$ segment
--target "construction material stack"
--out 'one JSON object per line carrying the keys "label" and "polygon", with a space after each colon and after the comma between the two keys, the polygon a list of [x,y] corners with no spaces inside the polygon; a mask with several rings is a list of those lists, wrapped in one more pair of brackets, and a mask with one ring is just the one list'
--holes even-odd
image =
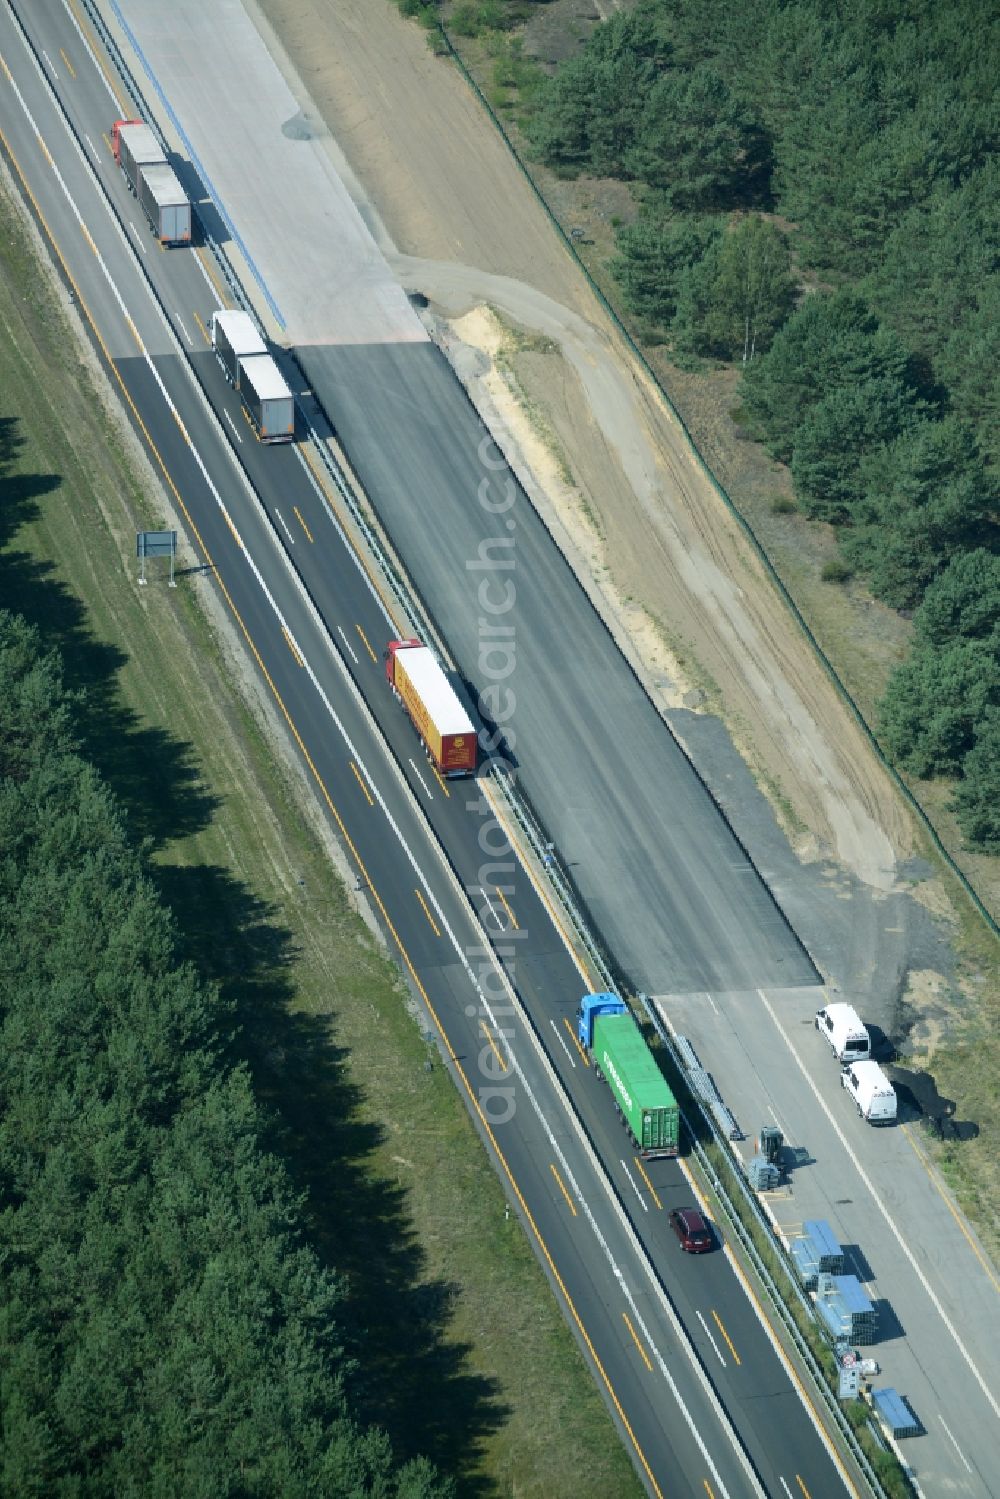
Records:
{"label": "construction material stack", "polygon": [[386,651],[386,676],[392,690],[414,724],[426,752],[440,775],[449,778],[474,773],[477,762],[477,737],[472,721],[440,663],[430,649],[418,640],[390,641]]}
{"label": "construction material stack", "polygon": [[855,1275],[829,1275],[821,1273],[818,1277],[816,1306],[821,1318],[836,1341],[844,1341],[854,1345],[869,1345],[876,1341],[877,1312]]}
{"label": "construction material stack", "polygon": [[213,348],[228,381],[239,393],[246,413],[261,441],[270,443],[291,440],[295,431],[294,398],[251,316],[243,310],[226,310],[212,314],[212,336]]}
{"label": "construction material stack", "polygon": [[644,1158],[677,1156],[679,1147],[679,1109],[671,1091],[631,1012],[616,995],[606,992],[583,996],[578,1015],[578,1033],[580,1042],[593,1058],[597,1075],[607,1080],[617,1107],[636,1147]]}
{"label": "construction material stack", "polygon": [[114,155],[160,242],[164,244],[190,243],[192,235],[192,219],[191,204],[154,133],[144,122],[137,120],[116,120],[112,129],[112,144]]}
{"label": "construction material stack", "polygon": [[791,1244],[791,1257],[804,1288],[808,1290],[816,1290],[819,1274],[840,1275],[844,1270],[844,1252],[826,1220],[806,1220],[803,1224],[803,1234]]}

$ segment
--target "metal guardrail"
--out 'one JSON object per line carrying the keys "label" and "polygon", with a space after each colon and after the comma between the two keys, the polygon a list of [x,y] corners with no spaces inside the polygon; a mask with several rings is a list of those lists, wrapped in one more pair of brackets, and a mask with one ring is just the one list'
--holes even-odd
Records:
{"label": "metal guardrail", "polygon": [[[813,1377],[831,1415],[875,1494],[885,1499],[885,1493],[836,1400],[816,1360],[700,1140],[698,1132],[685,1120],[693,1151],[726,1216],[730,1228],[751,1261],[773,1307]],[[620,994],[615,976],[544,827],[518,787],[513,774],[493,764],[490,776],[543,868],[559,903],[601,983],[610,993]],[[701,1066],[687,1038],[673,1038],[645,994],[636,999],[682,1076],[705,1079],[692,1085],[692,1096],[707,1130],[732,1163],[732,1177],[740,1189],[745,1204],[767,1238],[773,1241],[773,1231],[729,1147],[730,1138],[743,1138],[708,1073]],[[315,449],[385,581],[405,614],[430,636],[438,636],[429,617],[386,552],[339,465],[303,411],[303,418]],[[166,149],[167,145],[143,93],[93,0],[80,2],[139,109]],[[254,315],[254,309],[226,253],[199,216],[205,240],[237,304]],[[448,49],[495,122],[516,161],[574,255],[575,251],[524,166],[494,113],[447,39]],[[579,262],[599,299],[631,343],[632,339],[584,266]],[[815,1321],[812,1305],[789,1271],[789,1282],[811,1320]],[[734,508],[710,471],[706,470],[730,508]],[[646,360],[632,345],[644,365]]]}

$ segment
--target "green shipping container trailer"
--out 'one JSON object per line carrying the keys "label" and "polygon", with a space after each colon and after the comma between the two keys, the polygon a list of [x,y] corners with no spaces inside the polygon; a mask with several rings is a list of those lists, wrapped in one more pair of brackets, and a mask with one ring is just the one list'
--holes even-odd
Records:
{"label": "green shipping container trailer", "polygon": [[594,1014],[592,1052],[597,1065],[607,1081],[642,1155],[676,1156],[679,1145],[679,1109],[671,1091],[632,1014]]}

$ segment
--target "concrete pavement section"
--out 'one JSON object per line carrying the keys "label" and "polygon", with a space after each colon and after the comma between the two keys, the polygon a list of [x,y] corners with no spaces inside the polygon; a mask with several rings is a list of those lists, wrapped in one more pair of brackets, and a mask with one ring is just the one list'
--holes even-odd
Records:
{"label": "concrete pavement section", "polygon": [[859,1275],[879,1313],[878,1342],[866,1350],[882,1367],[875,1386],[893,1386],[907,1399],[926,1430],[900,1445],[927,1499],[946,1494],[981,1498],[1000,1495],[1000,1281],[964,1221],[922,1161],[918,1123],[901,1118],[896,1127],[875,1129],[862,1121],[841,1086],[839,1065],[813,1025],[818,993],[813,988],[763,991],[728,996],[723,1008],[701,994],[661,996],[656,1002],[666,1022],[693,1043],[749,1139],[737,1148],[747,1159],[761,1126],[777,1124],[785,1136],[785,1181],[764,1199],[781,1234],[791,1242],[807,1219],[827,1219],[846,1252],[845,1272]]}
{"label": "concrete pavement section", "polygon": [[157,0],[109,0],[109,7],[130,42],[186,157],[246,260],[283,335],[294,344],[329,341],[365,345],[387,342],[425,342],[427,335],[374,244],[324,147],[325,126],[303,113],[238,0],[172,0],[168,6]]}

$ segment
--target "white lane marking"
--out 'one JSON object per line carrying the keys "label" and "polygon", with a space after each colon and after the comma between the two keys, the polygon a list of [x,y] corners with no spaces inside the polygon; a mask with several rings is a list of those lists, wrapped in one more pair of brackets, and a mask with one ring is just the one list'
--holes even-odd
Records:
{"label": "white lane marking", "polygon": [[644,1200],[637,1184],[624,1160],[620,1158],[620,1163],[633,1188],[640,1203],[644,1211],[648,1213],[649,1209],[648,1206]]}
{"label": "white lane marking", "polygon": [[701,1311],[696,1309],[696,1316],[701,1323],[706,1335],[711,1343],[722,1367],[726,1367],[725,1360],[707,1323]]}
{"label": "white lane marking", "polygon": [[[147,247],[142,236],[133,223],[130,218],[127,225],[137,240],[140,248],[144,254],[148,253]],[[80,222],[83,222],[82,217]]]}
{"label": "white lane marking", "polygon": [[183,321],[178,313],[175,313],[174,315],[183,332],[186,339],[191,347],[195,347],[193,341]]}
{"label": "white lane marking", "polygon": [[942,1417],[939,1415],[939,1420],[947,1436],[948,1436],[958,1455],[970,1475],[973,1473],[973,1469],[958,1444],[952,1433]]}
{"label": "white lane marking", "polygon": [[491,913],[498,929],[502,932],[506,930],[505,929],[498,916],[495,908],[486,892],[480,887],[483,898]]}
{"label": "white lane marking", "polygon": [[793,1496],[787,1483],[783,1477],[779,1474],[779,1481],[788,1499],[793,1499]]}
{"label": "white lane marking", "polygon": [[564,1038],[560,1033],[554,1021],[550,1016],[550,1024],[572,1067],[576,1069],[576,1063]]}
{"label": "white lane marking", "polygon": [[944,1309],[938,1297],[917,1262],[909,1246],[837,1122],[830,1108],[819,1092],[801,1058],[782,1028],[772,1007],[761,989],[757,989],[757,993],[809,1087],[827,1118],[862,1181],[867,1188],[876,1207],[916,1275],[994,1413],[1000,1418],[1000,1404],[990,1390]]}
{"label": "white lane marking", "polygon": [[429,789],[413,759],[409,757],[409,763],[422,787],[428,799],[433,799],[433,795]]}
{"label": "white lane marking", "polygon": [[[224,411],[223,414],[237,440],[242,444],[242,436],[236,427],[231,416],[228,411]],[[290,541],[292,536],[288,532]],[[289,529],[285,526],[286,532]],[[283,519],[281,524],[284,525]],[[279,519],[281,518],[279,513]]]}
{"label": "white lane marking", "polygon": [[[338,624],[337,629],[343,642],[345,648],[356,665],[360,665],[359,660],[348,640],[348,639],[342,627]],[[411,758],[410,763],[416,772],[414,763]]]}
{"label": "white lane marking", "polygon": [[[415,856],[314,671],[290,629],[256,562],[248,551],[196,445],[189,446],[203,480],[279,626],[293,644],[314,689],[353,759],[363,772],[371,792],[434,911],[496,1032],[504,1034],[471,964]],[[664,1358],[654,1340],[595,1217],[583,1197],[569,1163],[519,1063],[510,1051],[510,1064],[571,1186],[639,1329],[645,1337],[682,1416],[723,1499],[730,1498],[699,1429]],[[727,1416],[697,1359],[675,1311],[666,1298],[599,1161],[588,1145],[579,1120],[566,1100],[566,1113],[574,1126],[588,1165],[593,1169],[634,1248],[639,1265],[644,1270],[723,1430],[755,1493],[764,1494]],[[180,424],[179,413],[153,361],[140,339],[139,349],[171,415]],[[125,303],[99,251],[96,257],[102,273],[125,320],[131,321]],[[55,179],[82,229],[85,222],[58,168],[53,164]],[[558,1094],[567,1095],[535,1037],[540,1060]],[[11,80],[12,89],[37,138],[42,138],[15,81]],[[492,955],[493,966],[502,986],[517,1000],[496,955]],[[344,667],[345,684],[361,707],[364,700]]]}
{"label": "white lane marking", "polygon": [[42,54],[46,62],[54,77],[58,80],[58,75],[54,66],[46,51],[42,48]]}
{"label": "white lane marking", "polygon": [[99,165],[102,165],[102,159],[98,151],[89,135],[85,133],[85,138],[93,154]]}
{"label": "white lane marking", "polygon": [[[295,455],[344,547],[345,553],[353,562],[377,606],[394,634],[398,627],[363,563],[353,543],[349,541],[331,505],[330,500],[304,456],[301,444],[295,444],[294,449]],[[306,417],[307,429],[314,446],[318,449],[322,446],[322,439]]]}
{"label": "white lane marking", "polygon": [[717,1015],[722,1015],[711,993],[706,992],[706,996],[711,1006]]}
{"label": "white lane marking", "polygon": [[286,534],[291,545],[295,544],[294,539],[280,511],[275,506],[275,513]]}
{"label": "white lane marking", "polygon": [[87,53],[99,79],[104,85],[117,110],[120,106],[120,102],[103,70],[99,65],[91,48],[66,0],[63,0],[65,10],[78,36],[80,41]]}

